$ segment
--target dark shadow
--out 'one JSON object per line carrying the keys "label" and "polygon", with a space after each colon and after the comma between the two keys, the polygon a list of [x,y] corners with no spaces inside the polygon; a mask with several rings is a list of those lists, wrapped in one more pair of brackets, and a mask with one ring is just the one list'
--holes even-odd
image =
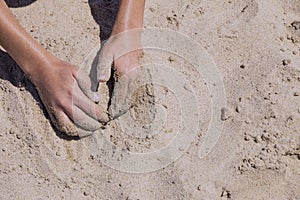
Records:
{"label": "dark shadow", "polygon": [[100,28],[100,37],[101,41],[104,41],[108,39],[112,31],[112,30],[117,14],[119,8],[120,0],[88,0],[89,5],[91,10],[91,13],[95,21],[99,26]]}
{"label": "dark shadow", "polygon": [[6,4],[10,7],[14,8],[18,7],[22,7],[27,6],[36,1],[37,0],[5,0]]}
{"label": "dark shadow", "polygon": [[63,133],[62,133],[55,128],[57,127],[55,127],[51,124],[53,128],[53,129],[58,137],[64,140],[71,141],[78,141],[82,139],[78,136],[69,136]]}
{"label": "dark shadow", "polygon": [[0,79],[9,81],[10,83],[16,87],[20,88],[24,88],[30,92],[36,101],[40,102],[40,100],[37,92],[34,85],[29,81],[23,72],[16,63],[7,53],[0,50]]}

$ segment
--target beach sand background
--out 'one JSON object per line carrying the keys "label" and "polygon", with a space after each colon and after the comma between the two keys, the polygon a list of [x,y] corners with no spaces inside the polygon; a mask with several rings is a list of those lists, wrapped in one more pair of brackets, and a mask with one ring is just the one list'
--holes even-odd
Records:
{"label": "beach sand background", "polygon": [[[112,169],[96,159],[80,140],[73,140],[63,136],[52,127],[34,88],[10,57],[4,52],[0,52],[0,175],[0,199],[126,199],[131,200],[174,199],[249,199],[296,200],[300,198],[300,21],[300,2],[296,0],[214,0],[177,0],[171,1],[153,0],[147,2],[145,13],[145,27],[157,27],[168,28],[184,34],[200,44],[212,57],[224,81],[227,101],[226,119],[221,136],[216,146],[205,158],[199,159],[198,152],[206,132],[209,121],[209,94],[203,78],[196,76],[192,68],[185,64],[178,58],[158,53],[157,60],[180,70],[192,81],[202,106],[201,126],[193,143],[180,159],[161,170],[144,174],[131,174]],[[100,44],[99,32],[102,40],[106,38],[117,8],[116,1],[86,0],[62,0],[12,1],[8,1],[14,15],[30,34],[44,47],[58,57],[79,66],[96,44]],[[134,141],[131,145],[135,151],[147,146],[137,147]],[[116,138],[118,133],[114,133],[111,138]]]}

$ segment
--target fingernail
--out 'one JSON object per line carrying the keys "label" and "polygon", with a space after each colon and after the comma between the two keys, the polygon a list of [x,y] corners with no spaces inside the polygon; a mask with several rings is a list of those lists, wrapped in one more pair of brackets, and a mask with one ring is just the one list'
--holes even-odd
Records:
{"label": "fingernail", "polygon": [[94,100],[95,102],[99,102],[100,101],[100,97],[98,93],[95,92],[94,95]]}
{"label": "fingernail", "polygon": [[104,75],[100,75],[99,78],[99,80],[105,80],[106,78],[106,76]]}

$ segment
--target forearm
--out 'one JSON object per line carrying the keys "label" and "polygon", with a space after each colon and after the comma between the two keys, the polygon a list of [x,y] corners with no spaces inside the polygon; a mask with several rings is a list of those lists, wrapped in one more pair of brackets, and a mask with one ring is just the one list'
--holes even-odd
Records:
{"label": "forearm", "polygon": [[0,0],[0,44],[13,58],[27,75],[32,76],[37,69],[42,66],[48,59],[54,57],[44,49],[24,30],[14,17],[7,6],[4,0]]}
{"label": "forearm", "polygon": [[112,35],[117,34],[121,32],[133,29],[142,28],[143,26],[144,10],[145,4],[145,0],[120,0],[120,5],[116,21],[113,28]]}

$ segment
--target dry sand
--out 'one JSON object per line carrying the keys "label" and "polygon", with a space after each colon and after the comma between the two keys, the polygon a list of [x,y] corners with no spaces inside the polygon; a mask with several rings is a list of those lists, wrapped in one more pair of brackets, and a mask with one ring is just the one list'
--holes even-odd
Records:
{"label": "dry sand", "polygon": [[[204,47],[213,58],[224,80],[227,100],[226,119],[222,134],[215,148],[203,159],[198,159],[198,152],[209,122],[209,94],[203,79],[199,78],[190,67],[178,58],[158,53],[157,61],[167,63],[182,71],[196,89],[201,112],[201,126],[193,143],[180,159],[169,166],[155,172],[143,174],[130,174],[111,169],[96,159],[80,140],[71,140],[54,131],[33,86],[24,76],[13,61],[4,52],[0,52],[0,93],[1,98],[0,114],[0,199],[126,199],[130,200],[167,199],[249,199],[296,200],[300,198],[300,27],[293,21],[300,21],[300,0],[212,0],[176,0],[172,1],[152,0],[147,1],[145,23],[145,27],[163,27],[178,31],[187,35]],[[92,0],[88,1],[63,0],[11,1],[12,11],[19,21],[33,37],[47,49],[60,58],[79,66],[83,61],[85,56],[100,42],[99,34],[101,26],[101,37],[105,39],[115,8],[109,1]],[[137,152],[142,148],[150,149],[154,147],[146,143],[139,146],[135,141],[130,141],[129,146]],[[112,131],[111,138],[118,145],[122,145],[122,137],[116,131]],[[98,14],[92,15],[91,9]],[[108,129],[115,130],[113,125]],[[171,112],[177,113],[176,109]]]}

